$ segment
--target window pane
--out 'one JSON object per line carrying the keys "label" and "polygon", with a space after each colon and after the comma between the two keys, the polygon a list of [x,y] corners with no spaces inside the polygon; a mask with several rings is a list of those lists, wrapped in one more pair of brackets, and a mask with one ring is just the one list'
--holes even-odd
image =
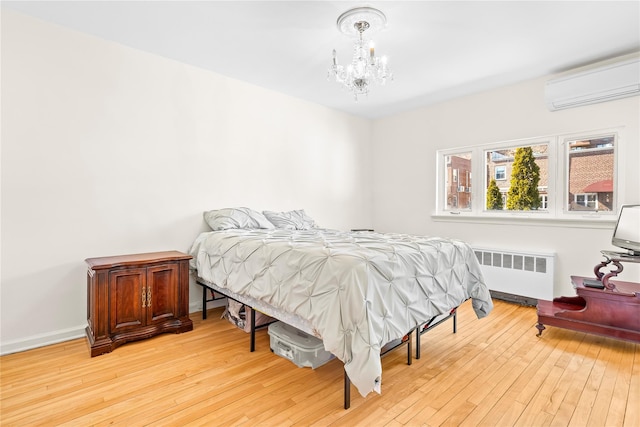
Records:
{"label": "window pane", "polygon": [[614,188],[614,152],[615,138],[612,134],[604,137],[568,141],[568,175],[567,198],[569,211],[609,211],[613,210]]}
{"label": "window pane", "polygon": [[[513,210],[546,210],[548,197],[547,193],[548,187],[548,144],[541,144],[485,151],[485,161],[487,181],[486,186],[487,201],[486,210],[492,210],[506,209]],[[513,189],[511,183],[515,183]]]}
{"label": "window pane", "polygon": [[544,209],[545,211],[548,207],[548,196],[547,194],[544,194],[540,195],[540,202],[541,204],[539,209]]}
{"label": "window pane", "polygon": [[445,193],[446,201],[445,210],[471,210],[471,163],[472,152],[465,152],[446,156],[445,161],[446,162]]}

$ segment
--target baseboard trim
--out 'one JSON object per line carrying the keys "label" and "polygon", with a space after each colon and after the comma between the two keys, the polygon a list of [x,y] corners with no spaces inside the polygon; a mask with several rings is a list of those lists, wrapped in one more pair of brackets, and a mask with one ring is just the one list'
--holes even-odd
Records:
{"label": "baseboard trim", "polygon": [[506,293],[490,290],[490,294],[492,298],[509,302],[511,302],[526,306],[537,306],[538,300],[534,298]]}
{"label": "baseboard trim", "polygon": [[[75,327],[56,331],[48,333],[34,335],[27,338],[4,342],[0,342],[0,356],[16,353],[63,342],[85,337],[85,325]],[[189,307],[190,315],[202,313],[202,301],[190,302]],[[223,299],[210,302],[206,305],[208,309],[224,306],[227,300]]]}
{"label": "baseboard trim", "polygon": [[[202,302],[200,301],[198,302],[194,302],[190,303],[189,308],[190,315],[195,314],[193,313],[198,313],[198,314],[202,312]],[[226,298],[222,298],[224,299],[218,299],[207,303],[207,309],[210,309],[225,306],[226,302]]]}
{"label": "baseboard trim", "polygon": [[25,351],[58,343],[75,339],[81,338],[85,336],[85,329],[86,325],[60,330],[49,333],[35,335],[22,339],[5,342],[0,343],[0,355],[5,355]]}

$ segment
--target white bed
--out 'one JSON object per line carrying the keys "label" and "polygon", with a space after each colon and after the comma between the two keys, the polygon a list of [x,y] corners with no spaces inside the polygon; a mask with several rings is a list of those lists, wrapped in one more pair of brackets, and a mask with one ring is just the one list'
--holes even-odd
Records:
{"label": "white bed", "polygon": [[[303,211],[264,215],[246,208],[238,213],[237,208],[205,212],[205,218],[214,231],[199,234],[191,248],[192,264],[200,281],[239,301],[321,338],[325,347],[345,364],[345,371],[362,396],[372,391],[380,392],[381,373],[380,350],[386,343],[398,339],[437,316],[449,313],[467,299],[471,299],[477,318],[488,315],[493,305],[478,262],[471,248],[464,242],[442,238],[368,232],[345,232],[318,228]],[[246,212],[249,220],[242,219]]]}

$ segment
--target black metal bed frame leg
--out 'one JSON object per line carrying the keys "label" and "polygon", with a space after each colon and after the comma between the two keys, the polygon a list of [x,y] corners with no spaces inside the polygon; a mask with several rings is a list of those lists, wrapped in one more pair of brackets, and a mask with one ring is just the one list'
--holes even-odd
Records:
{"label": "black metal bed frame leg", "polygon": [[255,323],[255,310],[252,308],[250,308],[250,319],[251,325],[250,332],[251,336],[250,341],[250,351],[253,352],[255,351],[255,328],[256,330]]}
{"label": "black metal bed frame leg", "polygon": [[453,333],[457,333],[457,309],[456,307],[453,311],[452,316],[453,314]]}
{"label": "black metal bed frame leg", "polygon": [[412,331],[408,334],[407,349],[407,364],[410,365],[412,364],[412,337],[413,331]]}
{"label": "black metal bed frame leg", "polygon": [[[203,282],[196,280],[196,284],[202,286],[202,319],[205,320],[207,319],[207,303],[225,298],[227,298],[227,296],[219,292],[218,292],[221,297],[216,297],[216,291],[208,286]],[[211,298],[207,300],[207,291],[211,292]]]}
{"label": "black metal bed frame leg", "polygon": [[202,319],[205,320],[207,319],[207,299],[206,297],[207,287],[201,284],[202,288]]}
{"label": "black metal bed frame leg", "polygon": [[432,323],[436,318],[437,316],[432,318],[430,321],[422,325],[419,325],[416,329],[416,359],[420,359],[420,350],[421,352],[420,338],[423,333],[440,324],[452,317],[453,329],[453,333],[457,333],[457,307],[450,311],[449,315],[441,319],[437,322],[433,324]]}
{"label": "black metal bed frame leg", "polygon": [[351,383],[349,378],[346,372],[346,370],[344,370],[344,408],[345,410],[350,408],[350,385]]}

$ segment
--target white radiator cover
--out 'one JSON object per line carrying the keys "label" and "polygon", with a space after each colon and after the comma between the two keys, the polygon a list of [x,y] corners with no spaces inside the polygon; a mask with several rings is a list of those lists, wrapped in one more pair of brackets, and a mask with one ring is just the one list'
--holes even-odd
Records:
{"label": "white radiator cover", "polygon": [[555,253],[526,252],[478,247],[473,246],[473,249],[480,263],[485,282],[490,290],[531,298],[550,300],[554,298],[554,277]]}

